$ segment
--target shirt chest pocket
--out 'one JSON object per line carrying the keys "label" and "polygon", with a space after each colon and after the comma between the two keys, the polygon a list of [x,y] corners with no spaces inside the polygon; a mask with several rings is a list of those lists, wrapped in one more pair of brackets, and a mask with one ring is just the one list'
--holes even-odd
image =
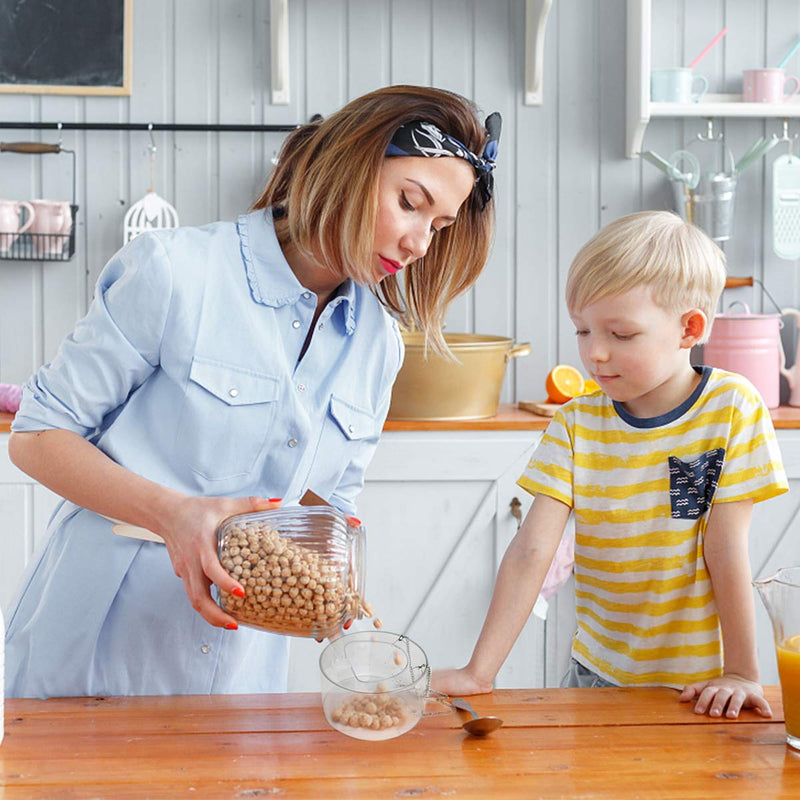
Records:
{"label": "shirt chest pocket", "polygon": [[696,519],[703,515],[712,504],[719,480],[723,464],[725,451],[722,447],[701,454],[690,461],[680,459],[673,456],[668,456],[668,462],[670,477],[670,501],[672,518],[681,519]]}
{"label": "shirt chest pocket", "polygon": [[353,499],[362,486],[363,474],[381,430],[375,412],[361,407],[334,394],[330,400],[326,416],[323,421],[318,447],[305,479],[305,485],[324,497],[335,494]]}
{"label": "shirt chest pocket", "polygon": [[192,363],[184,401],[184,406],[177,429],[176,447],[193,471],[210,480],[222,480],[247,474],[251,471],[262,449],[275,413],[280,394],[281,383],[277,377],[259,373],[237,366],[196,357]]}

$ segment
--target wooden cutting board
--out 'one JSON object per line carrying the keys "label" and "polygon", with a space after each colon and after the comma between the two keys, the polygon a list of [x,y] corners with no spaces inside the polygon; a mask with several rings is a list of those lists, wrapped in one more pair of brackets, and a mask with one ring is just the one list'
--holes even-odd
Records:
{"label": "wooden cutting board", "polygon": [[536,402],[532,401],[518,401],[517,405],[521,409],[545,417],[553,417],[555,413],[561,406],[561,404],[546,402],[548,401],[540,401]]}

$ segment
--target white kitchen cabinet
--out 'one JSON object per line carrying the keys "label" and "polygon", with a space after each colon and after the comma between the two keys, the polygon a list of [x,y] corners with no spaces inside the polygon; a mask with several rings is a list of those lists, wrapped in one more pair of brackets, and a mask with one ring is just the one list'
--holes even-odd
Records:
{"label": "white kitchen cabinet", "polygon": [[[627,0],[626,143],[626,155],[631,159],[640,153],[646,128],[652,117],[693,118],[789,118],[800,117],[800,100],[796,97],[784,103],[746,103],[741,101],[741,94],[729,93],[706,94],[700,102],[687,104],[650,102],[650,91],[652,19],[651,12],[653,0]],[[663,64],[659,67],[683,66],[679,64]]]}

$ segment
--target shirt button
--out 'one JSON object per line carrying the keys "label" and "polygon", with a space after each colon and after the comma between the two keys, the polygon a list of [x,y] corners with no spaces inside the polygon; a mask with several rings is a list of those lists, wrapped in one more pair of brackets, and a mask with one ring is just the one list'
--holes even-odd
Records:
{"label": "shirt button", "polygon": [[298,391],[303,392],[306,390],[306,386],[302,383],[297,386]]}
{"label": "shirt button", "polygon": [[237,388],[233,387],[228,392],[230,397],[234,398],[238,396],[239,395],[239,391]]}
{"label": "shirt button", "polygon": [[296,439],[293,438],[288,441],[288,445],[290,448],[294,448],[297,444],[298,443]]}
{"label": "shirt button", "polygon": [[303,296],[304,299],[310,299],[311,297],[311,293],[309,292],[304,292],[302,296]]}
{"label": "shirt button", "polygon": [[324,326],[324,323],[322,322],[320,322],[318,328],[320,330],[322,330]]}
{"label": "shirt button", "polygon": [[203,644],[200,649],[203,654],[207,654],[209,653],[211,648],[208,644]]}
{"label": "shirt button", "polygon": [[301,324],[299,320],[295,320],[292,322],[292,326],[295,330],[296,329],[300,328]]}

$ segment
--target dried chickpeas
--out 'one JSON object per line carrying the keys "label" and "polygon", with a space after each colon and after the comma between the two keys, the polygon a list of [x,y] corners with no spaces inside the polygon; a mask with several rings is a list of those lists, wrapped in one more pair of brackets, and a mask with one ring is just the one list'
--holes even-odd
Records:
{"label": "dried chickpeas", "polygon": [[269,526],[237,524],[227,530],[220,547],[220,561],[227,572],[244,587],[245,597],[240,597],[220,591],[220,606],[241,622],[277,632],[321,638],[338,630],[345,619],[354,618],[367,606],[345,581],[338,566],[318,552],[282,536]]}
{"label": "dried chickpeas", "polygon": [[379,694],[369,694],[349,699],[331,713],[332,722],[345,726],[378,730],[382,730],[402,724],[406,718],[406,709],[402,701],[395,697],[389,697]]}

